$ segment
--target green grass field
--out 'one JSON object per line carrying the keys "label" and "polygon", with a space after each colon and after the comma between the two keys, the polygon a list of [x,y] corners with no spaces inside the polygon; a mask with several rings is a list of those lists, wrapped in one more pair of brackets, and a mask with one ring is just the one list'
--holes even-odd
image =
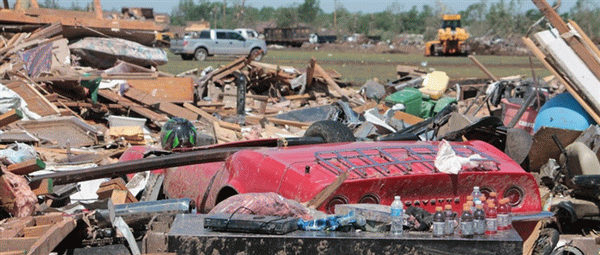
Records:
{"label": "green grass field", "polygon": [[[323,68],[335,70],[341,74],[344,81],[351,82],[361,85],[367,81],[376,78],[383,82],[396,79],[396,66],[400,64],[404,65],[419,66],[426,63],[427,71],[433,70],[444,71],[452,78],[486,78],[485,74],[466,57],[431,57],[427,58],[421,55],[395,54],[386,54],[328,51],[270,50],[261,62],[273,64],[292,66],[301,69],[306,68],[311,57],[316,57],[317,61]],[[498,77],[521,75],[528,77],[532,75],[528,57],[494,56],[476,56],[479,61]],[[196,68],[202,69],[209,66],[217,67],[233,61],[236,57],[210,57],[205,62],[191,61],[183,61],[179,56],[169,53],[169,63],[158,68],[159,70],[175,74]],[[536,76],[544,77],[550,74],[534,56],[533,58]]]}

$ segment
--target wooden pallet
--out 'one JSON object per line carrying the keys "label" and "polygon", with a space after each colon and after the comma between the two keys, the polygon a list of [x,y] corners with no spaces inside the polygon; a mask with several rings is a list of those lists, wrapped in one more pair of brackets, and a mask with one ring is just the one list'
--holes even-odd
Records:
{"label": "wooden pallet", "polygon": [[52,213],[41,216],[19,218],[10,218],[0,222],[0,255],[17,254],[48,254],[75,228],[76,224],[75,220],[69,217],[65,217],[60,213]]}

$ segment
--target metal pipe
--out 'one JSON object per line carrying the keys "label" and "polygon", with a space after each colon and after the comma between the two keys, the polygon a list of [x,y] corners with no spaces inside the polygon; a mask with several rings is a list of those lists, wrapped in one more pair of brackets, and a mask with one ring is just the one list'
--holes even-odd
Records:
{"label": "metal pipe", "polygon": [[146,171],[173,167],[214,162],[223,161],[237,151],[248,149],[254,149],[257,147],[234,147],[232,148],[221,148],[206,150],[191,151],[156,157],[146,158],[106,165],[90,168],[72,171],[62,172],[35,176],[30,179],[30,182],[40,181],[44,179],[51,178],[55,185],[65,184],[103,178],[116,177],[126,174]]}
{"label": "metal pipe", "polygon": [[536,97],[539,92],[536,88],[535,91],[535,93],[531,93],[527,98],[526,100],[521,106],[519,110],[508,125],[509,128],[513,128],[518,122],[532,102]]}

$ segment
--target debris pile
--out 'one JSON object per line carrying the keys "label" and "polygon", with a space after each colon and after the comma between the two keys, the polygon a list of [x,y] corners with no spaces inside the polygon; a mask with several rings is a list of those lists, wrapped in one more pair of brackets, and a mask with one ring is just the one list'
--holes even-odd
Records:
{"label": "debris pile", "polygon": [[[572,225],[582,218],[589,222],[598,217],[598,166],[600,103],[593,92],[600,86],[600,52],[573,21],[567,27],[548,6],[540,8],[557,30],[542,31],[522,40],[532,53],[555,75],[546,78],[496,77],[471,55],[471,59],[490,79],[450,79],[446,73],[402,65],[396,66],[397,80],[384,83],[374,79],[355,89],[334,70],[325,70],[314,57],[302,68],[253,61],[257,54],[241,57],[221,67],[190,70],[176,75],[157,71],[156,66],[167,62],[165,53],[127,40],[89,37],[76,42],[63,38],[65,24],[56,23],[26,32],[4,33],[0,41],[0,210],[0,253],[37,254],[122,244],[126,254],[177,252],[178,246],[219,250],[195,236],[210,237],[211,230],[283,235],[299,229],[309,231],[347,231],[374,242],[390,241],[370,232],[385,232],[389,227],[391,201],[400,193],[407,208],[406,230],[427,232],[433,223],[431,213],[435,207],[445,205],[451,213],[465,203],[475,186],[493,198],[497,193],[514,208],[516,223],[542,220],[568,234],[597,231]],[[498,242],[516,252],[536,247],[533,241],[524,243],[512,228],[509,240],[497,235],[484,244],[464,245],[465,253],[493,249]],[[323,238],[317,235],[288,238],[313,244]],[[541,222],[529,238],[542,236]],[[541,212],[543,205],[547,211],[565,211],[550,219],[551,212]]]}

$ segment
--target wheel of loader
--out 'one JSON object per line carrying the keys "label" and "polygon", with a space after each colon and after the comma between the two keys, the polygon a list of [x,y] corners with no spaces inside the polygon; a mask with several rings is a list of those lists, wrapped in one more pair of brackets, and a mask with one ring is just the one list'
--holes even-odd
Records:
{"label": "wheel of loader", "polygon": [[552,228],[546,228],[541,230],[538,238],[535,242],[533,251],[531,255],[548,255],[553,254],[552,252],[555,248],[558,243],[559,239],[559,233],[556,229]]}
{"label": "wheel of loader", "polygon": [[329,120],[324,120],[313,123],[307,130],[304,135],[304,137],[319,137],[323,139],[327,143],[348,142],[352,142],[356,140],[353,133],[347,126],[340,122]]}

